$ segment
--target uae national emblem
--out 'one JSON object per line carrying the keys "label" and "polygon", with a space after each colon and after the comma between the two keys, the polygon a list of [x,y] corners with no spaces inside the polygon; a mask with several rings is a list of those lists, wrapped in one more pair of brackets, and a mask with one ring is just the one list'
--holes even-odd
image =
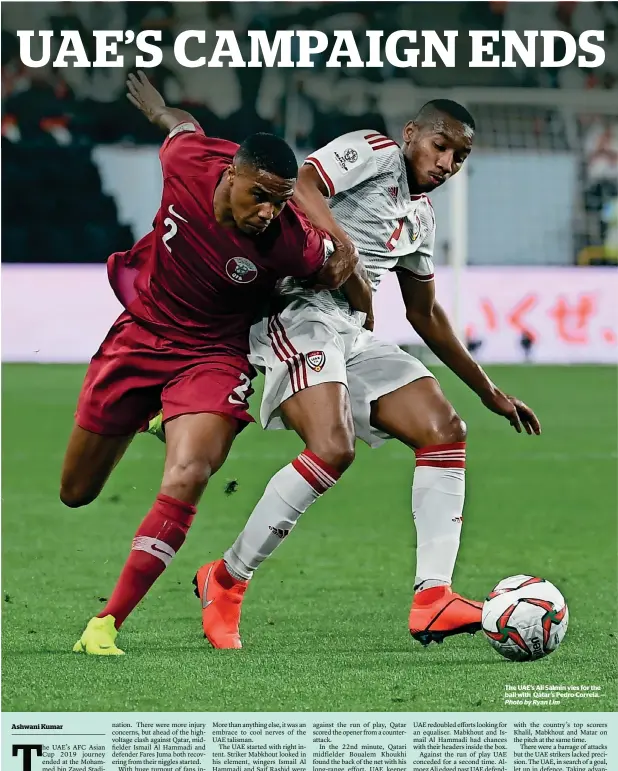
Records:
{"label": "uae national emblem", "polygon": [[325,362],[325,352],[316,350],[307,353],[305,357],[308,364],[315,372],[319,372],[323,369]]}

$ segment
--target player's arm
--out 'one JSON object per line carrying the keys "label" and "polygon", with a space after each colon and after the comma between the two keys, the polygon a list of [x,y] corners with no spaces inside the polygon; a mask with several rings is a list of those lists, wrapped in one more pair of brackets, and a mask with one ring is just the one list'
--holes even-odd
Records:
{"label": "player's arm", "polygon": [[317,228],[297,210],[304,223],[305,237],[302,252],[302,259],[294,262],[289,275],[301,279],[303,285],[316,291],[340,289],[343,283],[349,279],[351,272],[356,268],[357,254],[350,264],[346,264],[346,260],[341,257],[338,243],[331,238],[330,234]]}
{"label": "player's arm", "polygon": [[541,430],[540,424],[534,412],[522,402],[514,397],[506,395],[495,385],[457,337],[443,308],[435,301],[434,280],[421,280],[408,270],[399,269],[397,273],[406,310],[407,319],[415,330],[437,357],[479,396],[484,405],[493,412],[506,418],[517,431],[521,432],[523,426],[528,434],[540,434]]}
{"label": "player's arm", "polygon": [[373,292],[363,263],[359,260],[351,276],[341,287],[351,307],[355,310],[366,314],[366,318],[364,324],[364,328],[372,331],[374,327],[373,302]]}
{"label": "player's arm", "polygon": [[[346,295],[353,309],[365,313],[367,317],[366,325],[373,324],[372,293],[364,268],[358,258],[356,247],[346,232],[334,218],[326,201],[329,192],[325,183],[314,165],[306,164],[301,167],[294,195],[295,201],[314,225],[329,234],[333,240],[335,251],[316,277],[316,288],[325,287],[340,286]],[[347,271],[348,279],[342,284],[341,275]],[[351,264],[353,273],[348,272]]]}
{"label": "player's arm", "polygon": [[183,110],[166,106],[163,96],[155,89],[146,76],[143,71],[139,70],[137,75],[129,74],[126,85],[128,90],[127,97],[132,104],[139,109],[150,122],[169,133],[173,128],[182,123],[191,123],[199,127],[199,124],[191,114]]}

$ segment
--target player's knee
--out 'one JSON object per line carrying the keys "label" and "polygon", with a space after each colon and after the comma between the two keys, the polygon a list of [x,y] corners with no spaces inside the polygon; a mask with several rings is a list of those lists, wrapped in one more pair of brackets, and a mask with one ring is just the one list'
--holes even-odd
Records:
{"label": "player's knee", "polygon": [[340,432],[334,432],[329,435],[323,436],[316,442],[308,443],[308,448],[317,455],[326,463],[342,474],[353,462],[355,457],[354,437],[347,436],[347,432],[342,431]]}
{"label": "player's knee", "polygon": [[163,478],[162,491],[167,494],[180,500],[192,502],[199,499],[211,476],[216,470],[211,462],[203,459],[178,460],[165,469]]}
{"label": "player's knee", "polygon": [[451,442],[465,442],[467,437],[467,427],[465,422],[455,413],[450,422],[450,432],[452,437]]}
{"label": "player's knee", "polygon": [[466,441],[467,429],[465,422],[453,411],[445,420],[440,422],[436,428],[436,434],[430,444],[445,444],[462,442]]}
{"label": "player's knee", "polygon": [[77,508],[85,506],[94,501],[98,497],[99,490],[88,489],[78,484],[73,484],[62,482],[61,484],[59,496],[62,503],[69,508]]}

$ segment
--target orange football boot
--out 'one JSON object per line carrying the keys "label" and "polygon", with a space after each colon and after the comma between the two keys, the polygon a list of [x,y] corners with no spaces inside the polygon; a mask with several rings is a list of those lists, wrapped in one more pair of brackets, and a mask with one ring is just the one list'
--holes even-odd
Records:
{"label": "orange football boot", "polygon": [[450,586],[443,585],[426,589],[416,593],[414,597],[409,617],[409,627],[412,637],[425,645],[432,642],[442,643],[447,636],[465,633],[473,634],[481,629],[483,603],[469,600],[453,592]]}
{"label": "orange football boot", "polygon": [[248,581],[241,581],[234,578],[228,573],[223,560],[219,559],[203,566],[198,570],[193,580],[196,596],[201,600],[202,608],[202,624],[205,636],[213,647],[219,649],[238,649],[242,648],[239,632],[242,599],[248,585]]}

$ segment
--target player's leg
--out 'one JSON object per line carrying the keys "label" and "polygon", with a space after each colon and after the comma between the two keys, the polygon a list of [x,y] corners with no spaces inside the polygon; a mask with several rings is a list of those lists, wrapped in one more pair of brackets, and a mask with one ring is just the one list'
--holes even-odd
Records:
{"label": "player's leg", "polygon": [[61,476],[60,499],[68,507],[75,508],[89,504],[98,496],[111,473],[124,454],[133,437],[133,433],[127,436],[113,436],[98,434],[83,428],[76,423],[72,430],[65,455]]}
{"label": "player's leg", "polygon": [[417,531],[417,559],[415,590],[441,585],[450,585],[459,545],[465,490],[465,449],[466,427],[446,398],[434,378],[421,378],[377,399],[372,408],[372,424],[389,435],[400,440],[416,452],[417,460],[412,493],[412,503]]}
{"label": "player's leg", "polygon": [[66,451],[61,475],[60,498],[65,505],[74,508],[86,505],[97,497],[114,468],[124,454],[139,426],[139,420],[146,421],[153,411],[148,398],[152,390],[151,383],[145,380],[140,339],[144,334],[124,312],[111,327],[104,341],[90,362],[78,399],[75,420]]}
{"label": "player's leg", "polygon": [[[309,331],[301,318],[287,324],[275,321],[276,327],[270,326],[270,336],[265,328],[252,330],[252,351],[261,351],[260,366],[264,366],[266,379],[261,413],[263,425],[272,427],[275,415],[279,426],[295,430],[305,443],[305,449],[294,461],[278,471],[271,479],[238,538],[221,560],[203,566],[196,575],[197,589],[203,605],[203,627],[206,636],[215,647],[239,647],[240,604],[227,603],[226,597],[246,585],[256,569],[287,537],[303,513],[338,480],[354,459],[354,432],[348,392],[345,383],[345,363],[342,343],[325,324],[311,322]],[[216,608],[223,606],[230,608],[222,617]]]}
{"label": "player's leg", "polygon": [[416,463],[412,491],[412,509],[417,535],[417,556],[414,599],[409,620],[410,632],[424,644],[434,640],[440,642],[446,636],[463,632],[474,632],[480,628],[481,605],[453,593],[450,588],[460,542],[465,494],[465,454],[466,427],[444,395],[436,380],[425,376],[381,397],[372,406],[371,421],[376,428],[401,441],[416,452]]}
{"label": "player's leg", "polygon": [[237,432],[236,422],[228,417],[216,414],[200,413],[179,416],[166,423],[166,457],[162,484],[154,504],[138,528],[134,536],[130,553],[116,585],[104,609],[98,614],[100,618],[112,616],[117,630],[170,563],[183,544],[196,512],[196,507],[210,478],[223,464]]}
{"label": "player's leg", "polygon": [[[465,426],[445,397],[435,379],[422,363],[394,345],[382,342],[369,332],[362,332],[348,361],[348,380],[357,436],[372,446],[379,446],[386,438],[397,437],[417,453],[417,467],[414,477],[412,495],[413,516],[417,531],[417,550],[416,593],[410,621],[411,631],[415,634],[423,632],[433,619],[427,617],[434,602],[442,603],[435,616],[456,596],[450,594],[450,583],[459,545],[465,489]],[[440,614],[441,627],[432,639],[440,640],[448,633],[478,629],[480,624],[480,604],[457,598],[457,603],[451,605],[449,612]],[[424,603],[428,605],[417,622],[417,606]]]}
{"label": "player's leg", "polygon": [[293,395],[280,406],[280,412],[287,426],[296,432],[305,443],[305,449],[296,459],[281,469],[272,477],[241,534],[225,555],[225,562],[234,576],[248,581],[257,568],[291,532],[301,515],[327,490],[333,486],[354,459],[354,430],[347,388],[340,382],[327,382],[314,385]]}
{"label": "player's leg", "polygon": [[73,650],[102,655],[117,655],[123,652],[115,646],[117,630],[169,564],[184,541],[193,520],[198,502],[212,474],[220,468],[240,427],[251,420],[245,403],[227,401],[234,388],[238,387],[239,371],[250,385],[248,364],[243,360],[244,369],[229,367],[220,362],[213,366],[198,360],[195,365],[183,370],[182,374],[167,383],[160,398],[167,421],[166,458],[162,484],[155,502],[135,533],[129,555],[118,581],[104,609],[89,624]]}
{"label": "player's leg", "polygon": [[293,395],[281,405],[280,412],[288,427],[296,431],[306,444],[305,450],[292,462],[281,469],[272,477],[239,536],[223,558],[200,568],[195,578],[196,592],[202,601],[202,621],[204,634],[215,648],[241,648],[239,632],[242,599],[249,580],[262,562],[269,557],[290,533],[303,513],[325,492],[332,487],[354,458],[354,434],[347,390],[342,383],[329,382],[312,386]]}
{"label": "player's leg", "polygon": [[[158,341],[132,321],[128,314],[121,314],[90,363],[78,401],[75,426],[71,435],[63,467],[60,496],[65,504],[72,507],[83,506],[97,496],[111,472],[122,456],[133,436],[155,411],[161,399],[161,386],[168,374],[169,365],[157,349]],[[92,618],[73,651],[93,653],[100,655],[118,655],[123,652],[115,646],[116,631],[113,616]]]}

